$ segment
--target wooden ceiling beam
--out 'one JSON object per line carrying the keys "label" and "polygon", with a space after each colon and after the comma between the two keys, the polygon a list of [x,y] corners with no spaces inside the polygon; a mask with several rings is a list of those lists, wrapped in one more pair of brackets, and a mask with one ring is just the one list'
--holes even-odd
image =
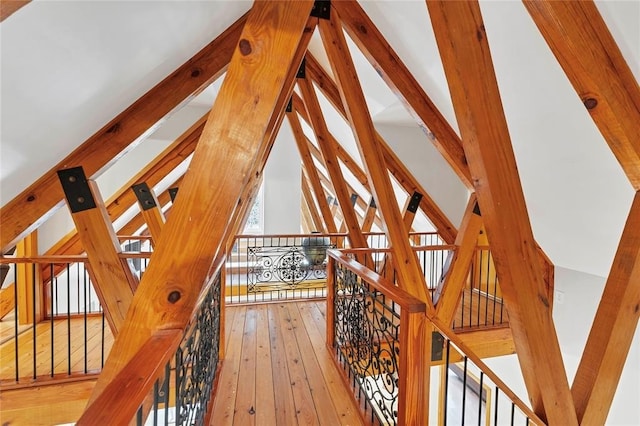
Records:
{"label": "wooden ceiling beam", "polygon": [[332,213],[318,176],[318,171],[315,166],[309,150],[303,130],[296,112],[288,112],[287,115],[301,159],[303,166],[319,207],[322,218],[324,223],[323,228],[323,232],[337,233],[337,227]]}
{"label": "wooden ceiling beam", "polygon": [[462,137],[464,150],[468,161],[491,247],[518,353],[518,358],[534,412],[550,424],[577,425],[576,413],[570,391],[538,257],[501,100],[478,1],[430,1],[426,2],[443,64]]}
{"label": "wooden ceiling beam", "polygon": [[82,168],[74,168],[60,171],[59,179],[64,190],[71,215],[88,258],[90,275],[112,333],[117,336],[123,325],[135,291],[138,286],[138,279],[132,273],[126,259],[120,258],[121,247],[107,214],[105,206],[95,181],[87,181]]}
{"label": "wooden ceiling beam", "polygon": [[[398,268],[398,285],[420,300],[426,303],[429,310],[433,308],[427,289],[427,285],[416,255],[409,243],[408,232],[404,227],[401,213],[392,186],[388,171],[377,140],[377,133],[374,128],[353,62],[338,18],[333,12],[330,20],[320,20],[319,27],[323,44],[330,61],[340,94],[350,124],[379,210],[383,220],[384,230],[390,243],[394,261]],[[306,108],[311,113],[308,103]]]}
{"label": "wooden ceiling beam", "polygon": [[350,201],[350,194],[347,188],[347,184],[340,166],[335,148],[330,141],[330,136],[313,84],[310,79],[299,79],[298,85],[311,122],[311,126],[315,134],[317,143],[322,155],[326,169],[333,187],[333,192],[336,198],[347,228],[351,248],[363,248],[368,247],[367,240],[363,235],[354,210]]}
{"label": "wooden ceiling beam", "polygon": [[308,172],[303,165],[303,173],[301,185],[303,197],[306,204],[308,206],[308,210],[311,217],[311,222],[314,226],[314,230],[320,232],[324,232],[324,224],[321,216],[320,215],[313,196],[309,185],[309,181]]}
{"label": "wooden ceiling beam", "polygon": [[64,196],[56,175],[57,170],[81,166],[89,178],[96,178],[126,152],[134,143],[147,135],[167,118],[171,112],[185,104],[225,72],[243,26],[246,20],[246,15],[239,19],[213,41],[88,139],[64,159],[0,209],[0,246],[3,252],[18,240],[46,221],[56,210],[64,204]]}
{"label": "wooden ceiling beam", "polygon": [[352,40],[388,86],[405,106],[407,110],[414,118],[423,131],[449,164],[468,189],[473,189],[471,176],[460,138],[428,96],[403,62],[361,7],[355,0],[346,0],[333,3],[339,15],[343,26]]}
{"label": "wooden ceiling beam", "polygon": [[640,93],[640,87],[602,17],[593,1],[524,1],[524,5],[560,64],[592,118],[619,162],[635,190],[640,190]]}
{"label": "wooden ceiling beam", "polygon": [[365,233],[370,232],[373,224],[377,215],[377,208],[373,197],[372,195],[370,201],[365,210],[365,214],[362,225],[362,231]]}
{"label": "wooden ceiling beam", "polygon": [[[368,179],[365,173],[359,165],[334,137],[331,133],[328,133],[328,138],[335,150],[338,158],[364,187],[368,188]],[[311,126],[309,117],[303,102],[301,98],[294,92],[292,100],[293,109],[297,111],[306,123]]]}
{"label": "wooden ceiling beam", "polygon": [[444,279],[438,284],[434,296],[436,307],[436,317],[446,324],[451,324],[456,313],[463,289],[467,283],[469,273],[476,250],[479,234],[483,226],[482,219],[475,194],[472,194],[468,202],[455,243],[455,249],[445,267]]}
{"label": "wooden ceiling beam", "polygon": [[[145,222],[141,212],[139,212],[117,231],[118,235],[132,235],[145,224]],[[159,204],[163,209],[171,201],[171,197],[169,191],[165,190],[157,197]],[[178,187],[182,181],[183,175],[182,175],[174,181],[169,187]],[[166,210],[164,214],[166,218],[170,210]]]}
{"label": "wooden ceiling beam", "polygon": [[640,312],[640,191],[635,196],[594,320],[572,387],[572,391],[580,424],[586,426],[605,424],[638,323]]}
{"label": "wooden ceiling beam", "polygon": [[[114,222],[124,214],[136,201],[135,194],[131,191],[130,187],[144,182],[150,187],[155,186],[193,153],[204,128],[207,118],[206,114],[196,122],[170,145],[159,154],[141,170],[137,173],[125,184],[114,193],[105,203],[110,220]],[[74,255],[82,253],[84,249],[77,234],[77,230],[74,229],[50,248],[46,255]]]}
{"label": "wooden ceiling beam", "polygon": [[[291,68],[297,70],[300,64],[292,63],[304,34],[313,1],[298,1],[276,2],[258,0],[253,4],[234,53],[225,78],[187,172],[169,218],[136,294],[121,332],[113,347],[91,397],[90,405],[100,395],[107,385],[139,351],[144,343],[159,329],[185,329],[201,293],[224,260],[229,227],[238,226],[238,203],[252,171],[264,152],[269,150],[264,147],[269,138],[270,123],[279,121],[272,116],[282,114],[275,109],[283,95],[292,84]],[[193,238],[193,235],[207,235],[207,238]]]}
{"label": "wooden ceiling beam", "polygon": [[[375,132],[375,138],[378,146],[382,151],[386,166],[398,182],[409,195],[416,191],[424,195],[419,206],[426,216],[431,222],[443,240],[448,244],[453,244],[458,230],[455,227],[433,200],[393,151],[379,133]],[[344,119],[348,121],[347,113],[344,107],[337,87],[333,80],[322,68],[312,55],[308,54],[306,62],[306,70],[308,74],[327,99]]]}
{"label": "wooden ceiling beam", "polygon": [[137,197],[140,211],[150,233],[151,237],[151,243],[155,248],[155,243],[159,240],[161,232],[165,222],[165,218],[159,202],[154,190],[145,183],[141,183],[133,186],[131,189]]}

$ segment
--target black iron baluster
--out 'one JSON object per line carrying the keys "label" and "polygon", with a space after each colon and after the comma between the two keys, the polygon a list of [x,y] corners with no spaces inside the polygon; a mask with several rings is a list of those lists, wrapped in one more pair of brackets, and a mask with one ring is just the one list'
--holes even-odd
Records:
{"label": "black iron baluster", "polygon": [[466,403],[467,377],[468,375],[468,369],[467,371],[468,365],[468,359],[465,355],[464,358],[463,380],[462,401],[462,417],[461,415],[462,422],[462,426],[464,426],[465,415]]}
{"label": "black iron baluster", "polygon": [[15,356],[14,355],[15,363],[15,381],[19,383],[19,351],[18,340],[19,335],[18,322],[18,290],[17,292],[18,284],[18,276],[17,269],[18,271],[17,263],[14,263],[14,327],[14,334]]}
{"label": "black iron baluster", "polygon": [[71,312],[70,305],[71,301],[71,297],[70,293],[71,289],[70,279],[70,264],[67,264],[67,365],[68,369],[66,373],[71,374]]}
{"label": "black iron baluster", "polygon": [[[87,277],[85,269],[83,264],[83,296],[84,300],[83,305],[83,322],[84,344],[84,373],[86,374],[88,371],[88,350],[87,339],[88,341],[87,332],[88,332],[87,327],[87,294],[88,290]],[[80,263],[77,267],[79,268]]]}
{"label": "black iron baluster", "polygon": [[495,393],[494,420],[494,426],[497,426],[498,424],[498,415],[499,405],[498,407],[499,399],[499,388],[496,384],[495,389]]}
{"label": "black iron baluster", "polygon": [[[54,317],[54,304],[53,297],[51,297],[51,304],[50,327],[50,337],[51,359],[51,364],[50,368],[51,372],[52,377],[54,373],[54,349],[53,351],[54,345],[54,328],[55,324]],[[52,262],[50,265],[50,288],[53,295],[54,290],[54,286],[57,285],[57,280],[54,284],[54,265]]]}
{"label": "black iron baluster", "polygon": [[511,407],[511,425],[513,426],[514,424],[515,407],[515,403],[512,402]]}
{"label": "black iron baluster", "polygon": [[[36,307],[36,303],[35,280],[35,262],[32,265],[32,301],[32,322],[33,344],[33,379],[35,380],[37,376],[36,366],[37,352],[37,338]],[[26,264],[25,266],[25,272],[26,270]],[[25,285],[29,285],[26,282]],[[53,358],[53,352],[52,355]]]}
{"label": "black iron baluster", "polygon": [[481,370],[480,374],[479,389],[479,405],[478,403],[479,408],[478,415],[478,426],[481,426],[482,413],[483,393],[483,384],[484,374]]}
{"label": "black iron baluster", "polygon": [[448,399],[449,372],[450,358],[450,341],[451,340],[447,339],[446,344],[446,350],[445,365],[446,369],[444,389],[444,405],[443,420],[443,424],[446,425],[447,423]]}

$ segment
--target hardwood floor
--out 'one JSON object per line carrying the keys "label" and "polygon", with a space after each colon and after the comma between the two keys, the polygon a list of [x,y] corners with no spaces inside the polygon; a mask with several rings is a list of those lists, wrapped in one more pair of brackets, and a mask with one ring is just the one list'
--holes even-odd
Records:
{"label": "hardwood floor", "polygon": [[363,425],[351,396],[345,387],[325,345],[325,301],[309,301],[303,302],[228,307],[226,315],[226,354],[221,374],[210,425]]}
{"label": "hardwood floor", "polygon": [[[32,326],[20,332],[17,339],[12,336],[0,344],[0,383],[5,384],[14,383],[17,375],[20,382],[24,381],[28,382],[32,381],[34,376],[47,378],[51,376],[53,363],[53,375],[71,375],[100,370],[103,360],[108,354],[113,342],[113,338],[108,327],[102,323],[102,316],[88,316],[86,324],[82,317],[76,317],[69,320],[63,319],[49,320],[38,323],[34,334]],[[102,330],[104,330],[104,356],[102,352]],[[16,374],[16,363],[18,370]],[[16,359],[16,350],[18,355]]]}

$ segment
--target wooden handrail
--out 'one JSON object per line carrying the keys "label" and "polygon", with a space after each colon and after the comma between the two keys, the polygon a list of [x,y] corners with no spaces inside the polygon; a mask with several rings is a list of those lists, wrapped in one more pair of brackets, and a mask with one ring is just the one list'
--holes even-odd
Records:
{"label": "wooden handrail", "polygon": [[326,252],[332,259],[357,275],[365,279],[371,286],[387,295],[400,305],[401,309],[410,312],[426,312],[426,304],[402,289],[396,286],[388,280],[355,260],[348,257],[341,251],[331,249]]}
{"label": "wooden handrail", "polygon": [[174,349],[179,343],[183,335],[183,330],[177,329],[157,330],[146,342],[136,354],[107,386],[97,399],[87,407],[76,424],[80,426],[101,424],[118,425],[128,425],[134,417],[140,405],[151,389],[157,378],[163,373],[164,367],[174,353]]}
{"label": "wooden handrail", "polygon": [[[86,255],[43,255],[45,256],[15,257],[4,256],[0,257],[0,264],[25,263],[34,263],[38,264],[49,263],[85,263],[89,261]],[[144,258],[150,258],[152,253],[153,252],[122,252],[118,254],[121,259]]]}

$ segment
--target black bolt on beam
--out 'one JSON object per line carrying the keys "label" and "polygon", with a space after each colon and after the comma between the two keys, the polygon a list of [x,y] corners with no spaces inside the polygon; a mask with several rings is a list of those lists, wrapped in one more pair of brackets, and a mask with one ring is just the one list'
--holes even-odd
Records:
{"label": "black bolt on beam", "polygon": [[418,192],[414,192],[407,207],[407,210],[412,213],[416,213],[419,207],[419,205],[423,196]]}
{"label": "black bolt on beam", "polygon": [[291,112],[293,111],[292,102],[292,97],[291,97],[288,102],[286,106],[285,112]]}
{"label": "black bolt on beam", "polygon": [[479,216],[481,216],[481,213],[479,205],[477,201],[476,201],[473,209],[473,213]]}
{"label": "black bolt on beam", "polygon": [[151,191],[146,183],[141,183],[132,186],[132,190],[133,190],[138,200],[141,209],[145,211],[153,208],[157,206],[155,199]]}
{"label": "black bolt on beam", "polygon": [[377,206],[374,198],[372,195],[369,205],[369,207],[373,208],[377,208]]}
{"label": "black bolt on beam", "polygon": [[350,199],[352,206],[356,206],[355,205],[358,199],[358,194],[353,193]]}
{"label": "black bolt on beam", "polygon": [[309,16],[316,17],[321,19],[330,20],[330,0],[316,0]]}
{"label": "black bolt on beam", "polygon": [[306,78],[306,58],[303,57],[302,61],[296,75],[296,78],[302,78],[302,79]]}
{"label": "black bolt on beam", "polygon": [[71,213],[77,213],[86,210],[96,208],[96,204],[85,174],[81,166],[57,171]]}
{"label": "black bolt on beam", "polygon": [[178,192],[179,187],[175,187],[173,188],[169,188],[168,190],[172,203],[174,203]]}

